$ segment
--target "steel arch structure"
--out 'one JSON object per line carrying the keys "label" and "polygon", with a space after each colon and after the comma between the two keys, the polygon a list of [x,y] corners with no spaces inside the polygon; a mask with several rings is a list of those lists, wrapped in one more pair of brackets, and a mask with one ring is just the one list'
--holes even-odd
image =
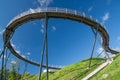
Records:
{"label": "steel arch structure", "polygon": [[[38,8],[36,9],[31,9],[27,11],[22,13],[17,16],[12,20],[9,23],[6,27],[5,32],[4,30],[3,39],[5,44],[6,42],[6,45],[13,54],[20,59],[34,65],[39,66],[40,66],[40,64],[27,59],[23,57],[16,51],[15,50],[11,44],[10,40],[15,30],[21,26],[19,25],[21,25],[32,20],[39,19],[41,19],[45,17],[44,14],[47,14],[47,17],[50,18],[61,18],[68,19],[80,22],[81,23],[83,23],[91,27],[96,30],[98,30],[98,31],[102,38],[102,45],[105,50],[105,51],[109,52],[113,54],[116,54],[120,52],[113,50],[109,47],[109,35],[105,28],[104,27],[104,26],[99,23],[95,20],[91,19],[93,18],[87,17],[86,18],[85,14],[83,14],[75,10],[72,10],[64,8]],[[49,66],[49,68],[54,69],[60,69],[60,68]],[[46,67],[46,65],[42,65],[42,67]]]}

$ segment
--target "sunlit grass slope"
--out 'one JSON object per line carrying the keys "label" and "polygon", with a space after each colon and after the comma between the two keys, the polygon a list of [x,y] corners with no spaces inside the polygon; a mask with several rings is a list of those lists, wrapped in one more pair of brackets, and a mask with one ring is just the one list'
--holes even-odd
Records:
{"label": "sunlit grass slope", "polygon": [[112,63],[98,73],[92,78],[89,80],[120,80],[120,55],[117,55]]}
{"label": "sunlit grass slope", "polygon": [[[86,68],[88,67],[89,59],[84,60],[76,63],[63,68],[64,69],[62,69],[58,71],[53,73],[49,73],[49,80],[80,80],[91,72],[95,69],[101,64],[106,61],[104,60],[106,59],[97,58],[93,58],[91,65],[91,68],[90,69]],[[42,80],[46,80],[46,73],[43,73],[42,76]]]}

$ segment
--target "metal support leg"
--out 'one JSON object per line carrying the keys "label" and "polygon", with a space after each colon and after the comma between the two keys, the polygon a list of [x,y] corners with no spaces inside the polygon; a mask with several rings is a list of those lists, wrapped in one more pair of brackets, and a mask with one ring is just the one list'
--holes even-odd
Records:
{"label": "metal support leg", "polygon": [[112,60],[106,51],[104,50],[107,60],[112,61]]}
{"label": "metal support leg", "polygon": [[[106,56],[107,58],[108,56],[108,58],[111,62],[111,59],[104,48],[103,47],[101,42],[100,39],[97,38],[100,45],[103,49],[103,51],[96,57],[99,57],[104,51]],[[96,34],[94,30],[92,29],[94,28],[91,28],[94,35]]]}
{"label": "metal support leg", "polygon": [[7,72],[6,74],[6,68],[8,60],[11,54],[10,51],[8,54],[8,50],[7,48],[5,54],[6,52],[6,56],[4,66],[5,71],[4,72],[5,80],[6,80],[6,79],[7,75],[6,77]]}
{"label": "metal support leg", "polygon": [[44,56],[44,52],[46,48],[46,68],[47,72],[46,76],[47,80],[49,79],[48,72],[48,45],[47,34],[48,20],[47,13],[45,13],[45,17],[44,30],[44,37],[42,49],[42,53],[40,63],[40,69],[39,73],[40,71],[38,80],[41,80],[42,68],[43,60]]}
{"label": "metal support leg", "polygon": [[46,74],[47,80],[49,79],[49,78],[48,65],[48,41],[47,37],[48,39],[47,35],[47,31],[48,23],[48,18],[46,13],[45,16],[45,26],[46,30],[45,28],[46,32],[46,37],[45,41],[46,45],[46,63],[47,75]]}
{"label": "metal support leg", "polygon": [[40,65],[39,76],[38,80],[42,79],[41,78],[42,71],[42,67],[44,55],[45,43],[45,37],[44,37],[42,50],[41,56]]}
{"label": "metal support leg", "polygon": [[4,62],[5,51],[6,47],[5,46],[2,52],[2,63],[1,67],[2,65],[1,72],[1,79],[0,80],[3,80],[4,78],[4,64],[5,60]]}
{"label": "metal support leg", "polygon": [[99,57],[104,51],[105,50],[102,50],[97,57]]}
{"label": "metal support leg", "polygon": [[1,58],[3,54],[3,52],[1,52],[0,57]]}
{"label": "metal support leg", "polygon": [[[14,33],[14,31],[8,29],[8,30],[12,32],[12,33],[10,37],[4,44],[2,53],[0,54],[0,59],[2,57],[2,65],[1,66],[2,66],[1,74],[0,73],[1,77],[0,77],[0,80],[3,80],[4,78],[6,76],[4,75],[4,69],[6,69],[4,66],[6,66],[7,61],[5,61],[4,56],[5,56],[5,51],[7,47],[6,46],[10,40]],[[3,36],[3,38],[5,40],[5,36]],[[7,29],[7,28],[6,28]]]}
{"label": "metal support leg", "polygon": [[98,30],[98,26],[97,25],[97,30],[95,34],[93,29],[94,28],[91,28],[93,32],[95,35],[94,40],[94,41],[91,54],[88,66],[88,68],[90,68],[93,55],[96,43],[97,39]]}

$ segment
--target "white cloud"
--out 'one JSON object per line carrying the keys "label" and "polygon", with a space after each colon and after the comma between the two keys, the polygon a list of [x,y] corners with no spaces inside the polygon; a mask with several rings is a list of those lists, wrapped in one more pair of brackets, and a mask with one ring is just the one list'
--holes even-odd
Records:
{"label": "white cloud", "polygon": [[11,47],[16,48],[16,46],[12,43],[10,44],[13,46]]}
{"label": "white cloud", "polygon": [[26,58],[26,56],[24,55],[20,55],[24,58]]}
{"label": "white cloud", "polygon": [[0,35],[2,35],[5,30],[3,29],[4,30],[0,30]]}
{"label": "white cloud", "polygon": [[117,39],[118,42],[120,42],[120,36],[118,36]]}
{"label": "white cloud", "polygon": [[56,27],[54,26],[52,26],[52,31],[56,31]]}
{"label": "white cloud", "polygon": [[105,14],[102,18],[102,23],[106,23],[104,22],[107,21],[109,18],[109,12],[105,13]]}
{"label": "white cloud", "polygon": [[106,54],[103,48],[101,47],[97,49],[98,54],[102,54],[100,56],[102,57],[106,57]]}
{"label": "white cloud", "polygon": [[[58,70],[52,69],[48,69],[49,72],[56,72]],[[43,73],[47,72],[46,68],[45,70],[44,68]]]}
{"label": "white cloud", "polygon": [[100,53],[104,50],[101,46],[100,48],[97,49],[97,52]]}
{"label": "white cloud", "polygon": [[17,63],[14,59],[13,57],[10,63],[12,64],[16,64]]}
{"label": "white cloud", "polygon": [[31,55],[31,53],[29,52],[27,52],[27,55]]}
{"label": "white cloud", "polygon": [[[6,55],[4,55],[4,58],[6,58]],[[1,57],[3,58],[3,54]]]}
{"label": "white cloud", "polygon": [[[109,52],[107,52],[101,47],[97,49],[97,53],[98,51],[99,55],[102,51],[101,57],[106,57],[114,55]],[[115,47],[117,48],[112,48],[113,50],[120,51],[120,47]]]}
{"label": "white cloud", "polygon": [[93,7],[94,6],[92,6],[88,8],[88,12],[92,11]]}
{"label": "white cloud", "polygon": [[44,25],[42,23],[40,31],[43,35],[44,31]]}
{"label": "white cloud", "polygon": [[43,34],[44,33],[44,29],[43,28],[39,31]]}
{"label": "white cloud", "polygon": [[38,0],[39,3],[41,7],[46,7],[52,2],[54,1],[52,0]]}
{"label": "white cloud", "polygon": [[16,46],[11,40],[11,44],[12,46],[18,54],[21,54],[20,50],[19,50]]}
{"label": "white cloud", "polygon": [[43,23],[41,27],[44,28],[44,27]]}
{"label": "white cloud", "polygon": [[15,51],[19,54],[22,53],[18,50]]}
{"label": "white cloud", "polygon": [[13,60],[9,63],[14,64],[16,64],[16,62],[17,61]]}

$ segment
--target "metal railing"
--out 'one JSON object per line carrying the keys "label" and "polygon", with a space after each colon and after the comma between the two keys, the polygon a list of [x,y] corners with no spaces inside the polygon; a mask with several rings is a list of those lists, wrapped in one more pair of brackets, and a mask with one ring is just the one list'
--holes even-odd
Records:
{"label": "metal railing", "polygon": [[10,21],[9,24],[13,22],[15,20],[21,17],[34,13],[47,12],[59,12],[68,13],[76,15],[79,15],[90,19],[96,22],[96,20],[92,19],[92,17],[91,16],[87,16],[83,11],[83,13],[79,11],[65,8],[64,8],[50,7],[48,8],[43,8],[31,9],[31,7],[28,11],[22,12],[24,13],[19,14]]}

